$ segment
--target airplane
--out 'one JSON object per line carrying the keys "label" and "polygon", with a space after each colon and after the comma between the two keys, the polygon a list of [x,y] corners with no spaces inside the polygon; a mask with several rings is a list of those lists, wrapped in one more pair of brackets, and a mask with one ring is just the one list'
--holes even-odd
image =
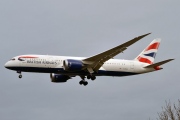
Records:
{"label": "airplane", "polygon": [[88,85],[88,82],[84,79],[88,78],[87,79],[95,80],[97,76],[110,76],[119,77],[132,75],[136,75],[150,72],[157,71],[162,69],[164,68],[160,67],[162,65],[175,59],[168,59],[160,62],[154,63],[155,57],[159,47],[161,39],[155,39],[138,55],[135,59],[131,60],[114,59],[115,56],[124,51],[130,46],[151,33],[149,33],[137,37],[113,48],[106,51],[90,57],[77,57],[63,56],[41,55],[30,54],[28,55],[21,55],[14,57],[4,65],[6,67],[5,68],[16,71],[19,75],[19,78],[23,78],[21,72],[31,72],[46,73],[50,73],[50,76],[51,82],[58,83],[62,83],[66,82],[73,77],[78,76],[82,79],[79,83],[80,85],[84,85],[84,86]]}

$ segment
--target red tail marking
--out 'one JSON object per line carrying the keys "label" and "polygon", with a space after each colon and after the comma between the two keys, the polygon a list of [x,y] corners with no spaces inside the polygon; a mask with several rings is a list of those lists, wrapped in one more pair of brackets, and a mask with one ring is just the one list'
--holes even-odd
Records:
{"label": "red tail marking", "polygon": [[145,58],[143,58],[139,56],[138,59],[140,62],[149,63],[147,64],[152,64],[152,63],[149,59]]}
{"label": "red tail marking", "polygon": [[145,51],[147,51],[153,49],[158,49],[160,43],[159,42],[155,42],[157,43],[154,43],[149,46],[148,47]]}

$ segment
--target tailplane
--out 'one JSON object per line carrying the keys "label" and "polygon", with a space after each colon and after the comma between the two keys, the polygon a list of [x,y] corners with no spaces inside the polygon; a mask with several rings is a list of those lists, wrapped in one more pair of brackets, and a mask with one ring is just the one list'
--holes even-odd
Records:
{"label": "tailplane", "polygon": [[173,60],[175,59],[169,59],[167,60],[166,60],[153,64],[145,66],[144,68],[153,68],[157,70],[163,69],[159,67],[164,64]]}
{"label": "tailplane", "polygon": [[161,39],[155,39],[140,53],[134,60],[145,63],[152,64],[153,64],[158,50],[160,43]]}

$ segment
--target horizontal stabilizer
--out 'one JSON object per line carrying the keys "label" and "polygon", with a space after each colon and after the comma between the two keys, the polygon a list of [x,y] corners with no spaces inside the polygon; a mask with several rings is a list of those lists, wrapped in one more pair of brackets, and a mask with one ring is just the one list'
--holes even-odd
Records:
{"label": "horizontal stabilizer", "polygon": [[166,60],[156,63],[143,67],[145,68],[153,68],[164,64],[173,60],[175,59],[169,59],[167,60]]}

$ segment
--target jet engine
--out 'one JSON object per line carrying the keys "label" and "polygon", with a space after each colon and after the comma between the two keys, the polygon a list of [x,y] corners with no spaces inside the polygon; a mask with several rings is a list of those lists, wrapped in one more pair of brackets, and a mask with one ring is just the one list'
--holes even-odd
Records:
{"label": "jet engine", "polygon": [[81,71],[83,67],[83,65],[82,61],[78,60],[69,59],[65,60],[63,62],[63,67],[65,71]]}
{"label": "jet engine", "polygon": [[70,79],[70,77],[66,75],[56,74],[52,73],[50,74],[51,82],[58,83],[67,82],[68,79]]}

